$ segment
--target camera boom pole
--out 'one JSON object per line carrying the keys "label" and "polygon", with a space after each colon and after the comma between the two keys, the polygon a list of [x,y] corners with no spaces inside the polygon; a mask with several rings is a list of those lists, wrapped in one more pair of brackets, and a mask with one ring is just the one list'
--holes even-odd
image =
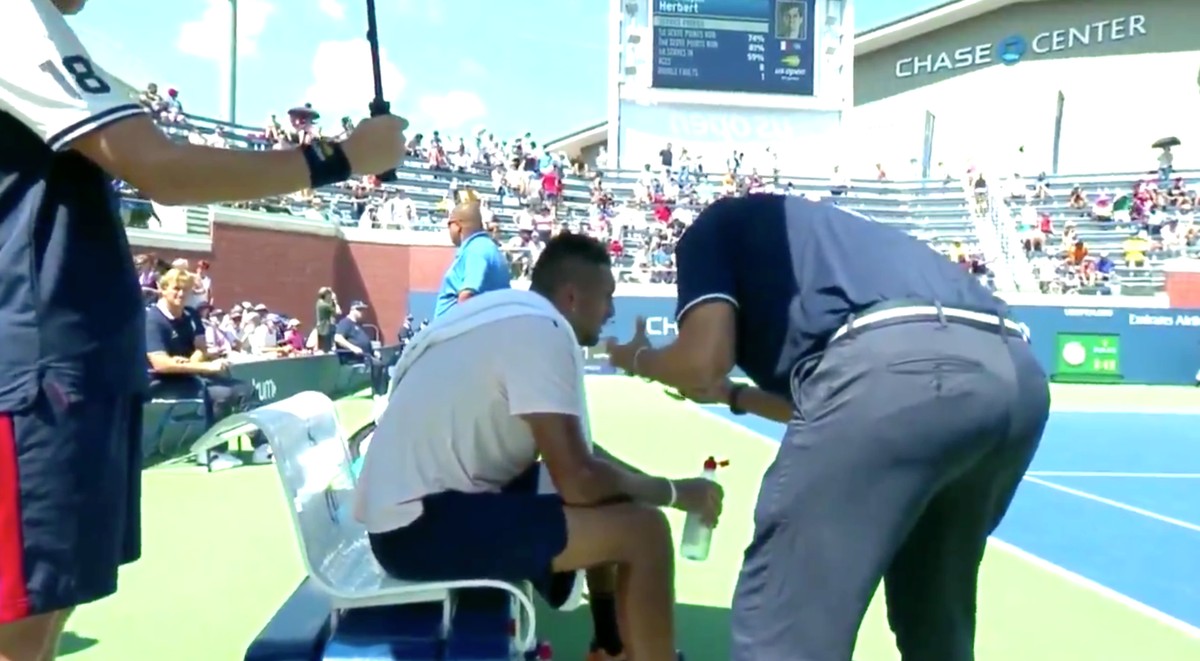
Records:
{"label": "camera boom pole", "polygon": [[[376,16],[375,0],[366,0],[366,8],[368,29],[366,35],[370,51],[372,67],[374,90],[374,95],[369,105],[370,117],[390,114],[390,104],[385,100],[382,82],[381,65]],[[386,182],[395,180],[395,170],[389,170],[378,175],[380,180]]]}

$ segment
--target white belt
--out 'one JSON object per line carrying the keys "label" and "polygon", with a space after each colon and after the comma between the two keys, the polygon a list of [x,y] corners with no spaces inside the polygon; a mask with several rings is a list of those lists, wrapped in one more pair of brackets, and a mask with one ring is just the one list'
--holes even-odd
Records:
{"label": "white belt", "polygon": [[[900,306],[879,311],[856,317],[852,321],[839,328],[830,338],[830,343],[851,331],[865,328],[878,323],[913,317],[937,317],[940,309],[934,306]],[[1022,324],[994,315],[952,308],[942,307],[940,313],[944,318],[962,320],[992,326],[999,330],[1001,326],[1019,335],[1028,342],[1028,331]]]}

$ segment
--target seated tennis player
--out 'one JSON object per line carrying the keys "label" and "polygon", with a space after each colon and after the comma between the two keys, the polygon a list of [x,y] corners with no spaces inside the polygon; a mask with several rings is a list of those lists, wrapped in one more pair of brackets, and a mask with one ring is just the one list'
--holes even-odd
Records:
{"label": "seated tennis player", "polygon": [[[675,661],[673,542],[661,507],[671,506],[716,523],[724,497],[718,484],[700,478],[673,480],[636,473],[592,451],[587,422],[581,346],[594,346],[612,312],[615,285],[606,246],[585,236],[563,234],[548,242],[534,269],[530,291],[513,290],[485,293],[458,304],[415,338],[397,367],[393,390],[365,459],[356,494],[356,517],[366,525],[376,559],[386,571],[400,579],[421,581],[487,578],[532,580],[552,606],[560,607],[579,591],[576,570],[587,569],[595,631],[593,661],[629,657],[638,661]],[[538,487],[541,470],[549,474],[543,489]]]}

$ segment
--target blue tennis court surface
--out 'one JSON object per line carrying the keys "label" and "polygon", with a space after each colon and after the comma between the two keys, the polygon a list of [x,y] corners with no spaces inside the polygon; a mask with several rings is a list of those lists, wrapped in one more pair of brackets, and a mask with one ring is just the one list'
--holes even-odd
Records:
{"label": "blue tennis court surface", "polygon": [[[1051,565],[1053,570],[1082,577],[1157,612],[1181,627],[1200,627],[1200,425],[1200,416],[1152,413],[1053,412],[1037,457],[1005,521],[994,536]],[[751,416],[733,416],[723,407],[703,407],[706,411],[753,431],[769,442],[778,442],[784,426]]]}

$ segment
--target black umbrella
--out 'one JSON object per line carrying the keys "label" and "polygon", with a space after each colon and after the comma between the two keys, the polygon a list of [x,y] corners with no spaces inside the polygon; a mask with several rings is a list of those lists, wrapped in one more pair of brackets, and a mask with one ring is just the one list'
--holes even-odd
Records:
{"label": "black umbrella", "polygon": [[310,103],[306,103],[302,106],[299,106],[292,108],[287,112],[290,117],[300,117],[307,118],[312,121],[317,121],[320,117],[319,112],[315,111]]}
{"label": "black umbrella", "polygon": [[[384,98],[382,83],[380,58],[375,9],[375,0],[366,0],[366,9],[368,25],[367,38],[371,54],[374,86],[374,96],[369,105],[370,117],[390,114],[390,105]],[[395,181],[395,170],[389,170],[378,175],[379,180],[385,182]]]}
{"label": "black umbrella", "polygon": [[1182,142],[1176,137],[1171,136],[1160,139],[1156,141],[1152,144],[1152,148],[1157,149],[1161,149],[1179,146]]}

